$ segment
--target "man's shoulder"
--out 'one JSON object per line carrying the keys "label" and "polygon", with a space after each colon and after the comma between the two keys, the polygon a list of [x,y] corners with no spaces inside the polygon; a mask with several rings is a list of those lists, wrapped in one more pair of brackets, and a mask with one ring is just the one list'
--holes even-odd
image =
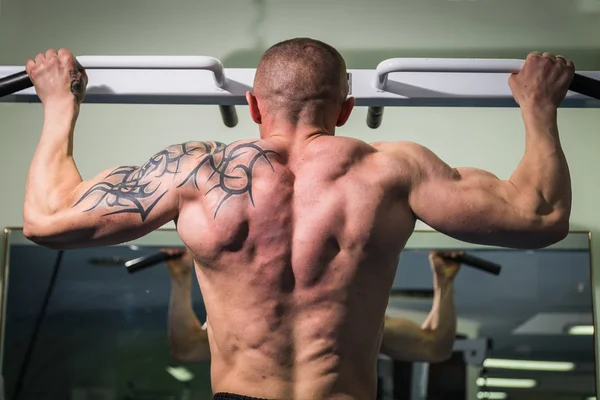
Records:
{"label": "man's shoulder", "polygon": [[249,139],[245,140],[239,140],[228,143],[217,141],[191,141],[171,146],[167,149],[172,153],[183,154],[188,160],[194,160],[193,164],[208,160],[218,160],[219,162],[226,161],[228,162],[238,160],[241,155],[250,152],[258,153],[262,155],[269,153],[273,153],[269,146],[257,139]]}
{"label": "man's shoulder", "polygon": [[414,142],[404,141],[382,141],[369,144],[379,152],[393,154],[398,155],[403,154],[408,155],[418,153],[424,150],[425,147]]}

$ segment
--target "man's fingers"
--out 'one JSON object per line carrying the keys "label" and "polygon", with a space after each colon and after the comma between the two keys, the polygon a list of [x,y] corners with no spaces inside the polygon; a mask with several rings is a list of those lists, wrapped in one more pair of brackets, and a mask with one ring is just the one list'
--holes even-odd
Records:
{"label": "man's fingers", "polygon": [[54,57],[58,56],[58,52],[57,51],[53,49],[49,49],[45,54],[45,57],[48,58]]}
{"label": "man's fingers", "polygon": [[25,66],[26,67],[26,71],[31,77],[31,72],[34,67],[36,64],[37,63],[33,60],[28,60]]}
{"label": "man's fingers", "polygon": [[45,59],[45,55],[41,53],[39,53],[35,58],[35,63],[37,64],[41,64]]}
{"label": "man's fingers", "polygon": [[443,262],[447,263],[449,262],[456,263],[460,263],[454,259],[466,253],[463,251],[431,251],[429,257],[431,262]]}
{"label": "man's fingers", "polygon": [[460,252],[452,251],[433,251],[429,254],[433,257],[442,258],[452,258],[456,257],[459,253]]}
{"label": "man's fingers", "polygon": [[554,60],[556,59],[556,57],[553,53],[549,52],[544,52],[542,56],[549,59]]}
{"label": "man's fingers", "polygon": [[532,57],[538,57],[542,56],[542,53],[538,51],[533,51],[528,54],[527,59],[531,58]]}
{"label": "man's fingers", "polygon": [[68,50],[64,48],[62,48],[58,50],[58,55],[62,57],[72,57],[72,53]]}

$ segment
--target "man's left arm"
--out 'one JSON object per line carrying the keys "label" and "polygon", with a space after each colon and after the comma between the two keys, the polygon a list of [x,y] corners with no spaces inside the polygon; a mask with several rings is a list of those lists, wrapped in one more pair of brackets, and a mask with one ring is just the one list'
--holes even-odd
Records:
{"label": "man's left arm", "polygon": [[73,134],[81,103],[84,97],[87,80],[85,72],[68,51],[63,49],[58,52],[51,50],[27,62],[27,71],[34,84],[44,108],[44,123],[41,137],[30,167],[26,189],[24,208],[24,233],[30,240],[45,246],[55,248],[72,248],[109,245],[135,239],[149,233],[178,216],[179,198],[175,177],[180,173],[185,158],[206,148],[202,146],[187,144],[172,146],[158,153],[142,166],[125,166],[105,171],[92,180],[84,182],[73,160]]}
{"label": "man's left arm", "polygon": [[457,317],[454,302],[454,279],[461,265],[444,257],[454,257],[461,253],[442,253],[432,252],[429,257],[433,273],[434,298],[431,310],[424,323],[420,326],[411,321],[404,318],[385,318],[381,352],[397,360],[416,362],[443,362],[451,357],[456,333]]}

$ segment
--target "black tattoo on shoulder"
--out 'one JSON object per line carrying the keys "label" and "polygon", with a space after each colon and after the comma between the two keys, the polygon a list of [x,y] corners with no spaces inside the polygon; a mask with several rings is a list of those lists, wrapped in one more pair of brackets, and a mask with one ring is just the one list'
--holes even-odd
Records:
{"label": "black tattoo on shoulder", "polygon": [[190,156],[202,147],[195,143],[185,143],[180,145],[171,146],[159,152],[152,157],[141,167],[125,166],[117,168],[107,175],[102,182],[97,183],[84,193],[74,206],[78,205],[85,201],[93,198],[94,202],[85,211],[90,211],[102,206],[108,211],[104,215],[111,215],[125,213],[138,213],[144,222],[150,213],[167,192],[168,190],[161,190],[161,178],[167,175],[174,175],[178,173],[180,163],[184,157]]}
{"label": "black tattoo on shoulder", "polygon": [[[220,190],[223,195],[216,208],[213,217],[215,219],[224,202],[233,196],[240,196],[247,193],[254,207],[254,200],[252,192],[252,185],[253,171],[256,163],[260,160],[265,160],[274,172],[274,168],[268,157],[269,154],[279,155],[275,151],[262,149],[254,142],[247,143],[235,143],[231,145],[221,145],[216,148],[210,153],[202,157],[197,165],[179,186],[180,187],[191,181],[198,190],[200,190],[200,186],[198,182],[199,172],[205,166],[211,170],[205,185],[209,183],[216,177],[216,181],[213,186],[209,188],[206,194],[208,194],[215,190]],[[244,155],[250,156],[245,163],[234,161]]]}
{"label": "black tattoo on shoulder", "polygon": [[[190,173],[176,186],[179,188],[191,182],[200,191],[200,171],[204,168],[208,168],[208,178],[202,186],[215,182],[205,194],[218,190],[223,194],[214,213],[214,219],[225,201],[232,197],[248,194],[253,205],[252,184],[253,171],[256,163],[263,158],[274,171],[273,166],[268,157],[269,154],[278,154],[273,151],[263,149],[254,142],[226,145],[219,142],[190,142],[168,147],[155,155],[141,167],[125,166],[117,168],[107,175],[102,182],[96,184],[83,194],[73,207],[90,200],[94,202],[83,211],[87,212],[100,208],[106,209],[105,216],[126,213],[139,214],[143,222],[167,193],[169,188],[164,188],[164,177],[170,175],[174,180],[180,172],[180,164],[185,157],[196,157],[197,163]],[[240,156],[249,154],[251,157],[245,157],[246,162],[235,162]]]}

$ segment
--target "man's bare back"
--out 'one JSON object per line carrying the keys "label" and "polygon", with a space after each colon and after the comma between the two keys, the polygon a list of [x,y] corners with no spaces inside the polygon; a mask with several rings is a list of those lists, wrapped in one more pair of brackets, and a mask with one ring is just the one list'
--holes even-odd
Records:
{"label": "man's bare back", "polygon": [[41,140],[30,167],[24,206],[24,234],[34,242],[53,248],[75,248],[115,244],[138,238],[173,220],[183,241],[203,267],[196,271],[209,315],[213,390],[274,399],[365,399],[375,396],[375,360],[380,348],[384,314],[399,255],[418,218],[435,229],[459,239],[475,243],[524,248],[543,247],[561,240],[567,234],[571,204],[570,176],[558,135],[556,110],[567,91],[575,69],[570,62],[548,53],[530,55],[522,71],[509,81],[525,123],[526,152],[509,180],[501,180],[489,172],[471,168],[451,168],[427,149],[414,143],[390,142],[371,146],[358,140],[334,137],[336,127],[347,122],[355,102],[349,97],[345,65],[339,53],[326,44],[309,39],[295,39],[278,44],[265,53],[256,72],[254,92],[246,94],[251,115],[260,128],[260,140],[237,142],[227,146],[212,142],[195,142],[172,146],[156,154],[145,165],[111,168],[84,182],[72,158],[74,128],[88,79],[67,50],[50,50],[27,63],[27,69],[46,111]]}
{"label": "man's bare back", "polygon": [[[217,151],[213,164],[207,163],[198,171],[199,191],[193,186],[181,195],[188,199],[182,203],[177,229],[183,241],[203,267],[196,270],[210,320],[213,387],[215,391],[239,393],[268,398],[372,398],[376,389],[375,365],[380,346],[384,314],[400,251],[414,228],[415,218],[407,205],[407,191],[401,171],[387,155],[358,140],[321,135],[293,145],[276,139],[234,143]],[[252,196],[243,192],[251,180]]]}

